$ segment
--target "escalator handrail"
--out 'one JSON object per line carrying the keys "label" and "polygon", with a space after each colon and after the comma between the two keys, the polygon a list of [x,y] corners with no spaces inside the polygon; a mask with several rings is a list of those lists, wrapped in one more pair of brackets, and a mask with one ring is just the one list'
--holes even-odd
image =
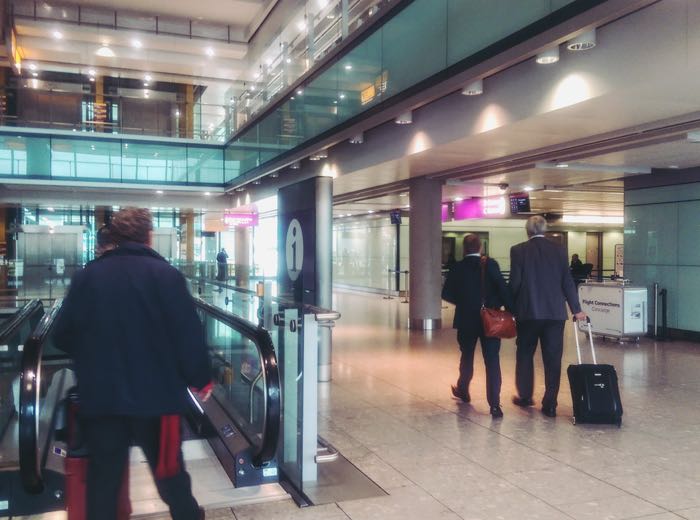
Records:
{"label": "escalator handrail", "polygon": [[[281,402],[280,381],[277,360],[272,340],[268,332],[263,328],[255,325],[229,312],[223,310],[199,298],[195,298],[196,305],[206,313],[229,326],[251,340],[259,350],[263,364],[262,368],[266,384],[266,414],[264,418],[262,441],[257,452],[253,456],[253,462],[258,465],[268,462],[274,457],[277,450],[280,426]],[[248,439],[255,446],[254,439]]]}
{"label": "escalator handrail", "polygon": [[44,489],[41,466],[41,458],[38,451],[38,435],[39,405],[41,378],[41,367],[42,353],[44,345],[62,305],[62,299],[57,299],[52,307],[43,317],[26,342],[24,348],[21,367],[19,429],[19,448],[20,476],[24,489],[31,493],[39,493]]}
{"label": "escalator handrail", "polygon": [[9,340],[14,336],[21,326],[37,312],[43,312],[43,305],[41,300],[33,299],[26,304],[0,327],[0,344],[7,344]]}

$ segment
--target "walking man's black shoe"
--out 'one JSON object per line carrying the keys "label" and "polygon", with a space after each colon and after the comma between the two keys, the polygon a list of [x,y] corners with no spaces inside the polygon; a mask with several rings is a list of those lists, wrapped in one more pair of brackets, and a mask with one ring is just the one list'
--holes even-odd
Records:
{"label": "walking man's black shoe", "polygon": [[466,403],[470,403],[470,397],[468,393],[466,392],[460,392],[458,388],[454,385],[451,386],[452,395]]}
{"label": "walking man's black shoe", "polygon": [[545,407],[543,406],[541,411],[545,416],[553,418],[556,417],[556,407],[550,406]]}
{"label": "walking man's black shoe", "polygon": [[512,399],[513,404],[520,407],[529,407],[534,405],[534,401],[530,398],[521,398],[515,395]]}
{"label": "walking man's black shoe", "polygon": [[495,419],[502,418],[503,416],[503,412],[500,406],[493,406],[491,407],[490,408],[490,412],[491,416]]}

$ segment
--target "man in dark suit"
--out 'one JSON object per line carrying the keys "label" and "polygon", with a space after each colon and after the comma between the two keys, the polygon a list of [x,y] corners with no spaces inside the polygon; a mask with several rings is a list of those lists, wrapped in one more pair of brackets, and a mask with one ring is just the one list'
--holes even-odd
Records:
{"label": "man in dark suit", "polygon": [[515,301],[515,314],[517,322],[516,387],[519,395],[513,398],[514,404],[524,407],[533,406],[534,368],[533,359],[538,340],[540,341],[545,375],[545,392],[542,402],[542,414],[555,418],[560,381],[564,326],[567,319],[566,302],[577,319],[585,319],[586,315],[582,312],[574,283],[569,270],[566,250],[561,246],[545,238],[546,222],[542,216],[532,216],[527,220],[526,229],[529,240],[511,247],[510,285]]}
{"label": "man in dark suit", "polygon": [[[471,233],[464,238],[464,258],[455,264],[449,272],[442,291],[442,298],[447,301],[456,305],[453,327],[458,330],[457,336],[461,352],[458,383],[452,387],[453,395],[464,402],[470,402],[469,385],[473,375],[473,361],[477,338],[480,340],[486,371],[487,398],[492,416],[497,419],[503,416],[500,404],[501,375],[499,358],[500,338],[484,337],[480,313],[482,302],[481,269],[481,242],[479,236]],[[492,308],[504,306],[508,309],[512,310],[512,299],[496,261],[488,257],[486,264],[484,283],[485,289],[485,306]]]}

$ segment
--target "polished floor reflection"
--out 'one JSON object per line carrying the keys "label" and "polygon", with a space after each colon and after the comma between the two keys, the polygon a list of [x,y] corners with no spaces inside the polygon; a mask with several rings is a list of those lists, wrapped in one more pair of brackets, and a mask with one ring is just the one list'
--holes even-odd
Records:
{"label": "polished floor reflection", "polygon": [[[684,342],[655,342],[644,338],[638,345],[597,341],[598,361],[616,365],[625,412],[622,427],[573,425],[567,379],[564,373],[557,419],[544,418],[537,407],[523,410],[509,403],[514,391],[514,340],[504,340],[501,350],[504,419],[492,420],[486,401],[483,362],[477,352],[470,405],[453,399],[448,388],[456,380],[459,355],[455,331],[448,327],[434,332],[410,332],[405,328],[409,305],[377,295],[337,293],[334,306],[343,314],[334,331],[333,382],[320,386],[320,433],[389,494],[385,496],[299,509],[290,500],[207,511],[207,518],[247,520],[304,519],[411,519],[520,520],[589,519],[700,520],[700,345]],[[567,324],[563,369],[576,360],[572,328]],[[541,358],[536,357],[536,402],[543,393]],[[451,324],[453,308],[445,308],[442,323]]]}

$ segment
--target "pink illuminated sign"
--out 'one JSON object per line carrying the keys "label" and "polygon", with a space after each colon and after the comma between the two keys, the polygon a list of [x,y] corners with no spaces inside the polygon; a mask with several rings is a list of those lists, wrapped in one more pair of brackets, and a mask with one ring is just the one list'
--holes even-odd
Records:
{"label": "pink illuminated sign", "polygon": [[235,227],[254,227],[258,225],[258,214],[255,213],[225,210],[223,220],[225,225],[230,228]]}
{"label": "pink illuminated sign", "polygon": [[460,201],[454,203],[454,221],[462,220],[484,218],[503,216],[506,214],[506,202],[504,197],[494,197],[492,198],[476,198]]}

